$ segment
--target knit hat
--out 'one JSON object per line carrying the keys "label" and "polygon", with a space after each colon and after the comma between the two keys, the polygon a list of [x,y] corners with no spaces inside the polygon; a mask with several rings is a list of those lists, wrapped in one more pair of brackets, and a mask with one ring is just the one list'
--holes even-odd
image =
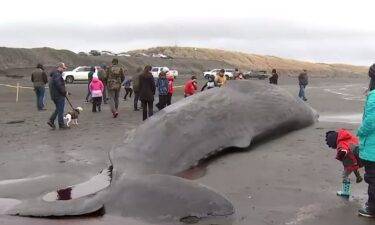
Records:
{"label": "knit hat", "polygon": [[332,148],[336,149],[337,147],[337,141],[338,133],[335,131],[330,131],[326,132],[326,144],[331,148]]}
{"label": "knit hat", "polygon": [[368,71],[369,77],[374,78],[375,78],[375,64],[373,64],[369,69],[369,73]]}

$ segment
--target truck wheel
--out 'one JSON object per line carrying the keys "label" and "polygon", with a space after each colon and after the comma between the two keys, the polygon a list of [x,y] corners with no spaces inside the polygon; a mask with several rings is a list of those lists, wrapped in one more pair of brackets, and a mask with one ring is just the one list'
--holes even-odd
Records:
{"label": "truck wheel", "polygon": [[74,77],[72,76],[67,76],[66,79],[66,83],[73,83],[74,79]]}
{"label": "truck wheel", "polygon": [[229,80],[230,80],[230,77],[227,75],[225,75],[226,79]]}

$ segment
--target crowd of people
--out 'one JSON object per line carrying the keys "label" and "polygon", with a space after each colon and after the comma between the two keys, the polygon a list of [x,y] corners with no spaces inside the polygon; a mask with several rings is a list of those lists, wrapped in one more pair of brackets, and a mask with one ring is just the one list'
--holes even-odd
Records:
{"label": "crowd of people", "polygon": [[[124,87],[125,93],[123,99],[125,101],[133,96],[134,106],[134,111],[139,111],[138,103],[140,100],[143,113],[143,120],[153,115],[154,96],[157,91],[159,102],[155,105],[159,111],[171,104],[174,90],[174,77],[170,75],[167,67],[163,68],[156,80],[151,73],[152,66],[147,65],[144,69],[140,68],[131,76],[125,76],[125,69],[119,65],[118,59],[114,58],[110,66],[103,65],[100,67],[91,67],[88,77],[87,94],[86,93],[85,103],[92,102],[92,112],[102,112],[101,105],[109,103],[113,118],[117,117],[119,113],[119,102],[121,87]],[[44,106],[45,86],[48,83],[52,100],[56,106],[56,110],[52,114],[48,123],[52,128],[56,128],[54,122],[58,117],[58,124],[61,129],[68,129],[64,124],[63,117],[65,101],[68,93],[66,90],[62,74],[66,67],[64,63],[59,63],[55,70],[52,71],[49,80],[42,64],[38,64],[36,68],[32,73],[31,80],[33,82],[37,100],[37,106],[38,110],[45,110]],[[209,76],[206,83],[202,86],[201,91],[223,86],[227,81],[227,77],[223,68],[214,75]],[[198,89],[198,82],[196,76],[192,76],[184,85],[184,98],[195,94]],[[277,85],[278,81],[278,75],[275,69],[272,69],[272,75],[269,79],[269,83]],[[245,75],[236,68],[233,74],[233,80],[243,80]],[[304,87],[308,84],[303,85],[300,80],[300,88]],[[299,90],[304,99],[304,91]],[[307,74],[305,79],[307,82]],[[97,75],[94,74],[97,70]]]}

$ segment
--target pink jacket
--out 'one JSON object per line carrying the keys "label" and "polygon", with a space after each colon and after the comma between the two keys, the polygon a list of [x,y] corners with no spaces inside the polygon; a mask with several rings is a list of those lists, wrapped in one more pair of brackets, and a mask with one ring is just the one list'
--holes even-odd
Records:
{"label": "pink jacket", "polygon": [[104,90],[104,86],[102,82],[96,77],[93,77],[93,79],[89,86],[89,89],[91,93],[92,97],[102,97],[102,94]]}

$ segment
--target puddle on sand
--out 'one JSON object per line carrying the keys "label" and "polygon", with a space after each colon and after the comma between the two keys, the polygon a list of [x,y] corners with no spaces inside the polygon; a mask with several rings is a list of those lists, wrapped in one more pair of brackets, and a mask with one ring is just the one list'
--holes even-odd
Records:
{"label": "puddle on sand", "polygon": [[324,115],[324,114],[319,116],[319,121],[322,122],[337,122],[348,123],[357,124],[361,123],[362,118],[362,114],[360,113],[357,113],[353,114],[328,114]]}
{"label": "puddle on sand", "polygon": [[85,182],[72,186],[48,193],[43,196],[43,200],[49,202],[64,200],[68,200],[75,199],[93,194],[94,194],[108,187],[110,184],[112,177],[112,173],[113,167],[111,166],[108,168],[103,170],[97,175],[93,177],[89,180]]}

